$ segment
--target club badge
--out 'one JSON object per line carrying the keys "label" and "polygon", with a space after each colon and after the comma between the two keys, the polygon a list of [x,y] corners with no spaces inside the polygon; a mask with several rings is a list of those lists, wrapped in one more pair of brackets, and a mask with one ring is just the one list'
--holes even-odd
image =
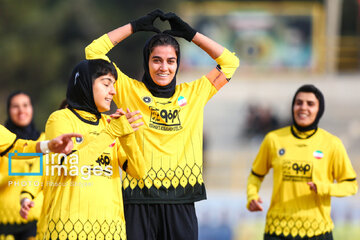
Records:
{"label": "club badge", "polygon": [[152,98],[148,96],[144,96],[142,99],[146,104],[150,104],[152,102]]}

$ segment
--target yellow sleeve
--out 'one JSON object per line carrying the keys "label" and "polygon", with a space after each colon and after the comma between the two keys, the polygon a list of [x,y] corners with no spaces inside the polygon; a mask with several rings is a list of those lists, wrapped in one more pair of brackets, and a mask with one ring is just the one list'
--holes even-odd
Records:
{"label": "yellow sleeve", "polygon": [[29,183],[30,181],[33,183],[36,181],[40,184],[38,185],[30,184],[23,188],[20,195],[20,201],[25,198],[31,199],[32,200],[38,196],[40,192],[42,192],[45,181],[45,177],[43,176],[39,177],[39,175],[37,179],[35,179],[33,175],[32,177],[34,178],[29,178]]}
{"label": "yellow sleeve", "polygon": [[235,56],[235,53],[231,53],[228,49],[225,48],[222,54],[217,58],[215,60],[220,66],[221,67],[221,71],[225,74],[226,78],[229,79],[232,77],[236,70],[239,66],[239,61],[238,57]]}
{"label": "yellow sleeve", "polygon": [[16,151],[20,153],[35,153],[36,151],[36,141],[29,140],[17,139],[15,134],[11,132],[7,129],[4,126],[0,125],[0,136],[1,134],[0,143],[0,156],[5,156],[8,152],[12,152]]}
{"label": "yellow sleeve", "polygon": [[258,193],[260,189],[261,185],[262,182],[264,178],[262,177],[256,176],[253,172],[249,175],[247,183],[247,208],[249,209],[250,202],[253,200],[258,200],[259,198]]}
{"label": "yellow sleeve", "polygon": [[109,58],[105,55],[114,47],[107,34],[105,34],[99,38],[95,40],[85,48],[85,55],[86,59],[90,60],[91,59],[101,59],[111,62]]}
{"label": "yellow sleeve", "polygon": [[[74,153],[78,156],[80,166],[89,165],[93,163],[98,157],[108,146],[114,142],[117,137],[121,137],[125,136],[134,132],[125,115],[117,119],[113,119],[107,126],[98,136],[94,137],[86,135],[84,137],[83,135],[84,141]],[[52,114],[49,118],[46,125],[46,139],[51,139],[65,133],[75,132],[71,126],[71,120],[59,114]]]}
{"label": "yellow sleeve", "polygon": [[252,171],[257,175],[261,177],[263,177],[267,174],[271,167],[272,157],[271,148],[272,150],[273,145],[272,141],[271,136],[270,134],[267,134],[264,139],[261,145],[258,153],[253,163],[252,167]]}
{"label": "yellow sleeve", "polygon": [[120,143],[123,150],[124,150],[127,157],[126,162],[119,162],[119,165],[123,167],[121,168],[128,173],[133,177],[137,179],[142,179],[147,172],[147,171],[143,154],[140,149],[136,141],[135,136],[134,134],[129,134],[129,135],[119,138]]}
{"label": "yellow sleeve", "polygon": [[[27,184],[22,190],[21,194],[20,199],[24,199],[22,198],[26,197],[30,199],[34,199],[42,189],[42,183],[44,182],[43,177],[44,176],[27,176],[27,181],[32,183],[34,184]],[[31,161],[36,161],[32,166],[30,169],[31,174],[32,173],[37,172],[38,174],[39,170],[34,166],[38,166],[40,165],[39,158],[36,158]],[[37,140],[37,141],[41,141],[45,140],[45,133],[43,132]],[[34,186],[36,185],[33,183],[39,183],[39,185]],[[43,160],[43,170],[45,164]]]}
{"label": "yellow sleeve", "polygon": [[328,195],[338,197],[343,197],[353,195],[357,193],[358,187],[356,179],[356,174],[353,168],[345,148],[340,139],[337,140],[333,148],[334,152],[333,153],[333,176],[337,183],[333,183],[313,182],[316,184],[318,195]]}
{"label": "yellow sleeve", "polygon": [[261,145],[258,153],[253,163],[252,168],[251,174],[249,175],[247,185],[247,208],[248,208],[251,201],[255,199],[257,200],[259,198],[258,193],[260,189],[260,187],[265,175],[267,174],[271,167],[271,150],[272,144],[271,135],[267,134],[264,139]]}
{"label": "yellow sleeve", "polygon": [[[106,55],[114,46],[111,41],[107,34],[102,35],[102,36],[95,40],[85,48],[85,55],[86,59],[90,60],[93,59],[102,59],[111,62],[111,61],[107,55]],[[121,88],[124,88],[124,81],[121,80],[128,79],[128,78],[117,66],[114,62],[112,62],[117,72],[118,78],[115,85],[118,85],[120,81],[121,83]],[[119,93],[118,87],[116,87],[117,94],[115,95],[114,100],[115,104],[119,107],[119,97],[116,97]]]}
{"label": "yellow sleeve", "polygon": [[0,187],[4,187],[3,186],[8,184],[8,182],[16,179],[16,177],[14,176],[8,176],[8,174],[6,174],[0,173]]}
{"label": "yellow sleeve", "polygon": [[221,55],[217,58],[215,60],[218,64],[219,65],[207,74],[206,73],[206,77],[216,89],[217,91],[221,89],[223,86],[229,82],[235,71],[238,68],[239,64],[239,60],[235,55],[235,53],[231,53],[230,51],[225,48]]}

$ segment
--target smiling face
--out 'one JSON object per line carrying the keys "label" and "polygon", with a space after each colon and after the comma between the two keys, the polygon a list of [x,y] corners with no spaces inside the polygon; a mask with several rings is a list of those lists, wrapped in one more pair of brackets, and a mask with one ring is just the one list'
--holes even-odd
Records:
{"label": "smiling face", "polygon": [[173,79],[176,73],[177,67],[177,56],[174,47],[170,45],[164,45],[160,46],[156,46],[151,53],[149,59],[149,72],[152,79],[157,85],[161,86],[165,86],[169,84]]}
{"label": "smiling face", "polygon": [[20,127],[24,127],[29,125],[31,123],[33,116],[33,110],[31,102],[30,97],[25,94],[18,94],[13,97],[10,104],[9,111],[10,118],[14,124]]}
{"label": "smiling face", "polygon": [[94,101],[97,108],[99,112],[103,112],[111,110],[110,109],[111,102],[113,98],[113,97],[116,93],[114,86],[115,82],[115,80],[114,76],[109,73],[105,75],[99,77],[94,80],[93,85],[93,91]]}
{"label": "smiling face", "polygon": [[297,124],[302,127],[306,127],[310,125],[315,121],[317,114],[319,110],[319,102],[314,93],[308,92],[299,92],[296,96],[293,107],[294,119]]}

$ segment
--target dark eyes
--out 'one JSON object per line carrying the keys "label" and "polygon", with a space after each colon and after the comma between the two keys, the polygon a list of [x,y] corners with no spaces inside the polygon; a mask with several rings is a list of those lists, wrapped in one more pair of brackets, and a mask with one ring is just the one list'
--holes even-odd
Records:
{"label": "dark eyes", "polygon": [[[313,106],[316,104],[314,102],[310,101],[306,102],[305,103],[309,106]],[[296,101],[295,105],[296,104],[297,105],[301,105],[305,102],[301,101]]]}
{"label": "dark eyes", "polygon": [[[153,59],[153,62],[156,63],[160,63],[163,61],[159,59]],[[176,61],[172,59],[167,61],[169,63],[167,64],[172,64],[176,63]]]}

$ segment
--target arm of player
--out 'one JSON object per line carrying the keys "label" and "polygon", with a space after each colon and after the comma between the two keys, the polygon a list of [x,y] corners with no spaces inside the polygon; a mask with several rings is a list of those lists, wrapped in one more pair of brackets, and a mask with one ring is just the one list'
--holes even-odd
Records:
{"label": "arm of player", "polygon": [[181,37],[185,39],[190,42],[191,41],[198,46],[204,51],[213,59],[218,63],[218,67],[214,69],[209,73],[206,76],[218,90],[230,80],[239,65],[239,59],[234,55],[236,54],[230,52],[220,44],[206,36],[198,32],[194,29],[187,23],[174,13],[170,12],[159,17],[163,20],[168,20],[172,30],[167,30],[163,32],[172,35],[176,37]]}
{"label": "arm of player", "polygon": [[252,170],[248,178],[247,187],[247,208],[251,211],[261,211],[263,210],[260,204],[262,201],[258,195],[259,189],[260,191],[261,184],[266,174],[267,174],[271,167],[272,152],[271,149],[273,149],[273,143],[271,134],[267,134],[264,139],[261,145],[258,153],[254,161],[252,166]]}
{"label": "arm of player", "polygon": [[37,142],[35,141],[29,140],[17,139],[16,135],[10,131],[2,125],[0,125],[0,136],[1,134],[0,143],[0,156],[5,156],[8,152],[12,152],[16,151],[20,153],[24,153],[26,152],[31,153],[35,153],[36,151],[36,146]]}
{"label": "arm of player", "polygon": [[[84,141],[80,145],[76,147],[72,154],[76,154],[78,158],[79,162],[79,166],[88,166],[94,163],[102,152],[114,142],[117,137],[121,137],[133,133],[134,131],[125,116],[115,119],[108,124],[105,129],[101,131],[99,135],[96,136],[84,135]],[[55,137],[63,133],[72,129],[71,124],[69,124],[69,119],[55,112],[49,118],[46,125],[46,139]]]}
{"label": "arm of player", "polygon": [[249,174],[247,185],[247,209],[250,211],[263,211],[263,209],[261,205],[262,201],[258,194],[258,193],[260,189],[263,178],[260,177],[255,175],[252,173]]}
{"label": "arm of player", "polygon": [[105,60],[110,61],[106,55],[112,48],[125,39],[131,35],[136,32],[144,31],[161,32],[160,30],[153,26],[155,19],[163,15],[163,12],[158,9],[151,12],[144,16],[132,21],[129,23],[115,29],[95,40],[89,45],[85,49],[86,59],[98,59],[100,58]]}
{"label": "arm of player", "polygon": [[[122,169],[128,173],[133,177],[137,179],[141,179],[147,172],[146,166],[143,154],[140,150],[135,138],[135,134],[131,134],[118,138],[121,146],[118,151],[119,156],[126,154],[126,158],[119,157],[119,164],[122,168]],[[123,110],[119,109],[116,113],[111,115],[112,119],[115,119],[122,115],[125,115],[132,128],[137,132],[138,128],[144,124],[142,121],[137,121],[142,118],[139,111],[131,112],[128,108],[126,114]],[[124,152],[123,154],[122,149]]]}
{"label": "arm of player", "polygon": [[340,139],[336,138],[334,145],[332,148],[333,151],[332,156],[333,160],[333,164],[332,169],[333,177],[336,181],[335,183],[325,182],[314,179],[313,184],[309,183],[310,189],[314,191],[320,195],[328,195],[338,197],[343,197],[352,195],[356,194],[358,189],[358,185],[356,179],[356,173],[354,170],[345,148],[343,144]]}

